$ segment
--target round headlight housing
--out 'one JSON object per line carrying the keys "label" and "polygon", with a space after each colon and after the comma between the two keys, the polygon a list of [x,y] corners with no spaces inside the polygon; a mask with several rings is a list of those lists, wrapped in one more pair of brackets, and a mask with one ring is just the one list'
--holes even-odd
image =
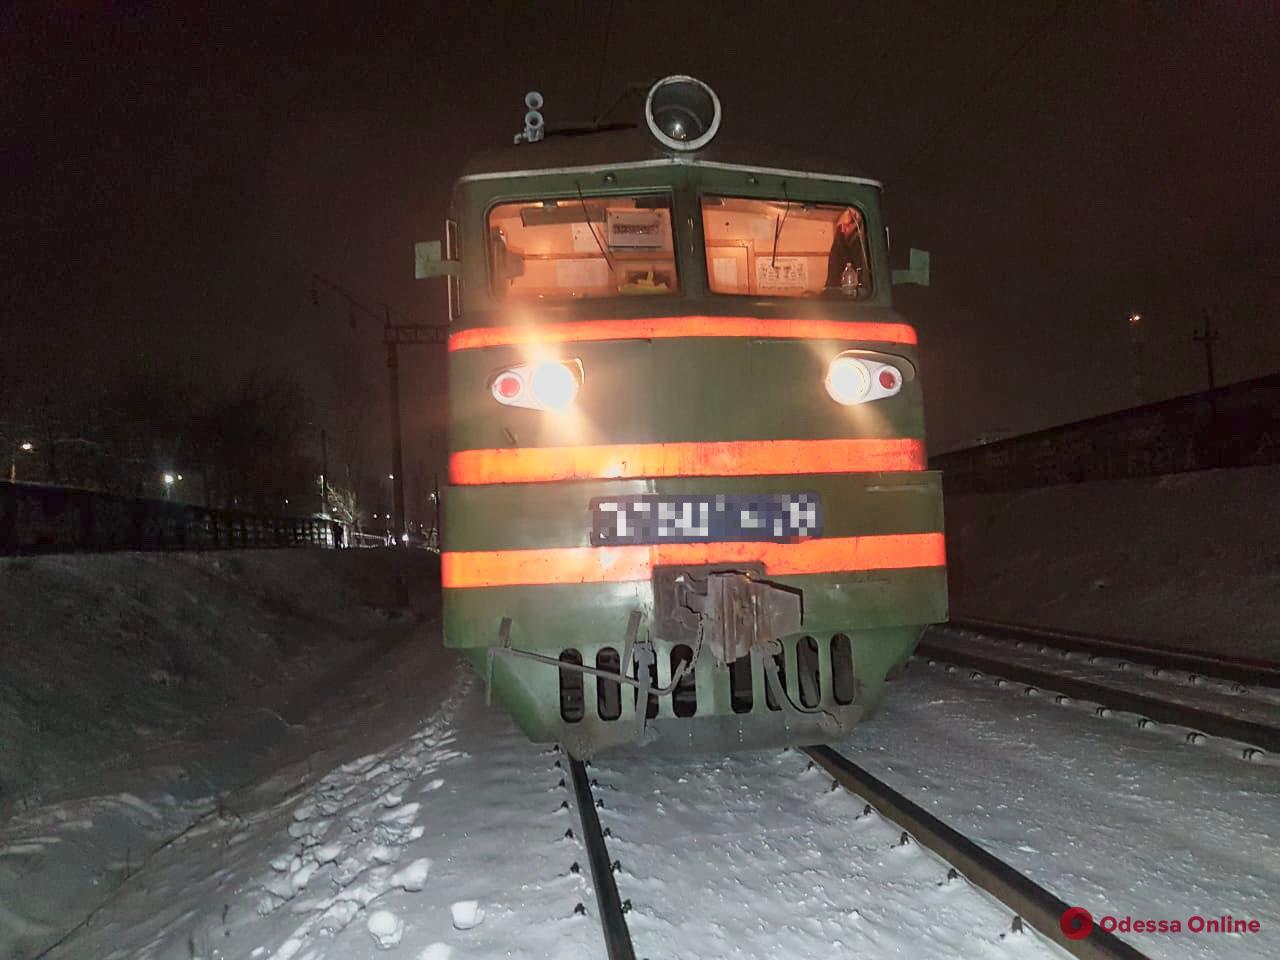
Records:
{"label": "round headlight housing", "polygon": [[558,361],[544,361],[534,366],[531,381],[531,390],[539,406],[547,410],[560,411],[567,409],[577,395],[579,384],[577,378],[567,365]]}
{"label": "round headlight housing", "polygon": [[829,364],[824,385],[830,397],[841,405],[850,406],[894,396],[900,392],[904,377],[902,370],[893,364],[862,354],[848,352],[837,355]]}
{"label": "round headlight housing", "polygon": [[825,384],[828,394],[837,402],[843,405],[850,405],[862,402],[867,398],[871,387],[871,375],[865,363],[857,358],[843,355],[835,358],[829,366]]}
{"label": "round headlight housing", "polygon": [[691,151],[701,149],[715,137],[721,123],[721,109],[720,102],[714,91],[705,83],[689,76],[675,75],[660,80],[649,90],[645,105],[645,118],[650,131],[660,143],[669,148],[680,151]]}
{"label": "round headlight housing", "polygon": [[493,399],[504,406],[558,412],[567,410],[573,403],[585,378],[581,360],[575,359],[551,359],[517,365],[499,370],[488,380],[488,389]]}

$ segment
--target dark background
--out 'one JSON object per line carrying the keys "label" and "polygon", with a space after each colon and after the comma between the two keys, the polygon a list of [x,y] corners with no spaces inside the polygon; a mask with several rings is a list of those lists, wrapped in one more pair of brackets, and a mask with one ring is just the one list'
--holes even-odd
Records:
{"label": "dark background", "polygon": [[[1019,432],[1203,388],[1204,353],[1189,337],[1207,309],[1220,329],[1220,383],[1280,370],[1277,156],[1280,151],[1280,40],[1274,3],[1038,3],[637,3],[352,5],[136,8],[120,4],[14,5],[3,14],[4,285],[0,409],[112,397],[144,368],[191,381],[275,368],[298,378],[322,422],[360,396],[373,398],[368,427],[377,461],[386,463],[385,387],[379,325],[323,289],[314,305],[308,275],[314,270],[408,322],[442,322],[443,289],[412,280],[412,242],[440,237],[449,184],[469,153],[507,143],[522,124],[524,91],[541,90],[548,122],[588,117],[627,83],[682,71],[707,80],[722,97],[726,134],[807,145],[885,181],[897,262],[911,245],[933,252],[933,287],[902,294],[899,305],[922,330],[931,449],[962,447],[984,433]],[[423,346],[402,351],[408,473],[426,476],[440,466],[442,348]],[[1126,318],[1142,313],[1138,339]]]}

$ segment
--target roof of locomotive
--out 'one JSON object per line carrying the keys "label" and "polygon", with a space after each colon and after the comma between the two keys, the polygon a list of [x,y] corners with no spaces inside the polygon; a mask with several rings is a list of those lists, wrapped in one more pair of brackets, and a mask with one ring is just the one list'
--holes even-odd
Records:
{"label": "roof of locomotive", "polygon": [[855,174],[847,161],[819,156],[780,145],[729,140],[718,137],[702,150],[683,152],[667,149],[643,128],[633,127],[593,132],[552,134],[539,141],[485,151],[473,157],[464,168],[460,181],[612,167],[657,166],[667,164],[702,165],[753,172],[757,171],[828,180],[842,180],[881,188],[881,181]]}

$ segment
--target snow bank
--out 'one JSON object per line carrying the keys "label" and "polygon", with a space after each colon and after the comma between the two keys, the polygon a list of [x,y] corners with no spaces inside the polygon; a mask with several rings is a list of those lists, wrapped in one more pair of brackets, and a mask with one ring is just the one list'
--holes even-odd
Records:
{"label": "snow bank", "polygon": [[[64,555],[0,559],[0,910],[0,960],[21,956],[58,935],[138,867],[155,848],[218,806],[220,797],[258,774],[267,758],[298,737],[309,709],[363,664],[408,632],[438,604],[437,558],[418,551],[327,551],[306,549],[158,554]],[[414,603],[408,610],[397,609],[397,578],[403,578]]]}
{"label": "snow bank", "polygon": [[1280,659],[1280,465],[1253,468],[1207,471],[1121,481],[1066,485],[1000,494],[974,494],[946,498],[952,613],[1118,636],[1206,651]]}

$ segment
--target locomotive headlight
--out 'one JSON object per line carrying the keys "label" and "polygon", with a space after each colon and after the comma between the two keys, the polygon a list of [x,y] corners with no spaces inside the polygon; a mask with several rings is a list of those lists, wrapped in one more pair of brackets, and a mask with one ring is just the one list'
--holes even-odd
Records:
{"label": "locomotive headlight", "polygon": [[903,380],[903,373],[894,365],[850,353],[837,355],[830,363],[825,381],[826,390],[835,401],[846,406],[854,405],[895,395],[900,391]]}
{"label": "locomotive headlight", "polygon": [[871,375],[865,362],[859,359],[843,355],[835,358],[830,364],[825,382],[826,389],[831,397],[842,405],[850,405],[862,402],[867,398],[871,388]]}
{"label": "locomotive headlight", "polygon": [[721,122],[721,107],[718,97],[708,85],[692,77],[677,75],[659,80],[648,92],[645,105],[646,122],[653,136],[666,147],[680,151],[694,151],[706,146],[716,135]]}
{"label": "locomotive headlight", "polygon": [[583,379],[582,363],[578,360],[557,360],[549,359],[519,365],[501,370],[489,380],[489,391],[494,400],[505,406],[560,412],[568,409],[575,398]]}
{"label": "locomotive headlight", "polygon": [[578,379],[566,364],[556,361],[544,361],[536,365],[533,370],[531,386],[534,397],[542,407],[552,410],[564,410],[572,403],[578,390]]}

